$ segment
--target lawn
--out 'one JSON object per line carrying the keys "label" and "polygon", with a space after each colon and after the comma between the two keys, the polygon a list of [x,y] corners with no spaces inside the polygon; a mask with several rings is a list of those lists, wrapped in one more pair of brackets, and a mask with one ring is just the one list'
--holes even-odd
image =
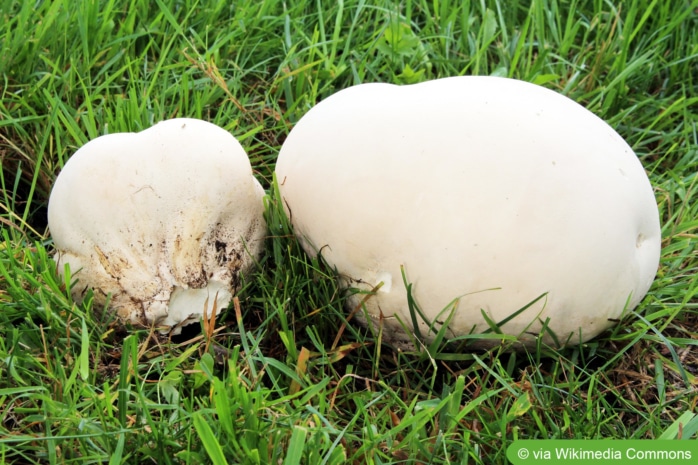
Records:
{"label": "lawn", "polygon": [[[0,157],[2,161],[0,209],[0,463],[268,464],[508,463],[505,450],[516,439],[691,438],[698,436],[698,175],[698,4],[695,0],[606,2],[601,0],[364,1],[254,0],[236,2],[181,0],[26,1],[0,0]],[[363,82],[411,83],[455,75],[497,75],[533,82],[565,94],[608,122],[629,143],[645,167],[655,191],[662,223],[663,247],[658,275],[647,297],[613,329],[580,346],[557,350],[543,346],[515,352],[506,344],[485,351],[443,342],[411,352],[396,350],[347,317],[334,271],[304,254],[294,237],[272,180],[276,157],[289,130],[315,103],[341,89]],[[103,134],[141,130],[172,117],[195,117],[217,124],[237,137],[248,153],[256,176],[268,193],[266,217],[270,230],[260,268],[247,276],[235,302],[214,321],[205,321],[172,338],[149,329],[126,328],[88,300],[78,305],[70,299],[69,284],[57,276],[45,213],[52,182],[67,159],[84,143]]]}

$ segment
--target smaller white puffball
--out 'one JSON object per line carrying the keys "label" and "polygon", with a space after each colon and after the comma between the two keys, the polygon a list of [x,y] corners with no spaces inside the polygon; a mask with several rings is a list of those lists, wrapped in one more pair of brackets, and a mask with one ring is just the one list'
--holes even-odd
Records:
{"label": "smaller white puffball", "polygon": [[180,118],[163,121],[140,133],[119,133],[102,136],[87,143],[70,158],[55,181],[49,200],[48,215],[49,226],[56,250],[55,260],[61,273],[68,264],[75,283],[72,289],[74,298],[79,301],[88,289],[93,289],[96,304],[104,304],[110,294],[109,307],[122,319],[141,325],[154,325],[162,329],[173,327],[175,334],[182,325],[197,321],[205,311],[210,315],[215,305],[219,311],[226,307],[240,283],[242,273],[248,271],[262,250],[266,227],[263,217],[263,189],[253,175],[248,157],[239,142],[229,133],[216,125],[196,119]]}

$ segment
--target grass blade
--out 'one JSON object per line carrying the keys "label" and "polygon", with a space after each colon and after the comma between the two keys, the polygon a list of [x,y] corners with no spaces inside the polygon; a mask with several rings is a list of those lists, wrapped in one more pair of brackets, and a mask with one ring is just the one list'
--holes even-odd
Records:
{"label": "grass blade", "polygon": [[214,433],[201,412],[195,412],[192,416],[194,428],[203,445],[208,456],[214,465],[227,465],[227,461],[223,452],[223,450]]}

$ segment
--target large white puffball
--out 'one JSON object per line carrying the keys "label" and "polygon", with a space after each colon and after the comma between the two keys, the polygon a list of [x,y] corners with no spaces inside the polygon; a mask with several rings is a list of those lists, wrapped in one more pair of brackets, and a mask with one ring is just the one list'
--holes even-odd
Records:
{"label": "large white puffball", "polygon": [[123,319],[142,325],[153,325],[178,332],[182,325],[197,321],[206,312],[211,315],[215,306],[219,311],[227,305],[240,284],[241,274],[248,270],[262,250],[266,227],[263,217],[263,188],[253,176],[249,160],[243,148],[231,134],[216,125],[201,120],[181,118],[164,121],[140,133],[119,133],[102,136],[87,143],[70,158],[55,181],[50,197],[48,211],[49,226],[57,253],[55,257],[59,272],[63,273],[67,264],[76,282],[72,289],[75,298],[81,301],[87,289],[94,289],[96,304],[104,304],[110,294],[109,307]]}
{"label": "large white puffball", "polygon": [[[454,77],[412,85],[364,84],[342,90],[311,109],[292,130],[279,153],[276,176],[295,231],[309,254],[319,252],[343,277],[343,285],[368,291],[383,282],[378,291],[364,302],[368,315],[399,342],[403,325],[414,331],[405,287],[400,267],[412,285],[412,296],[423,313],[419,333],[427,339],[452,315],[446,334],[452,337],[489,330],[483,311],[493,322],[502,322],[542,294],[542,298],[500,328],[525,344],[533,343],[546,323],[544,342],[562,345],[583,342],[599,334],[640,302],[654,280],[660,253],[660,227],[653,189],[636,155],[624,140],[602,120],[566,96],[526,82],[494,77]],[[364,293],[349,297],[350,309],[366,297]]]}

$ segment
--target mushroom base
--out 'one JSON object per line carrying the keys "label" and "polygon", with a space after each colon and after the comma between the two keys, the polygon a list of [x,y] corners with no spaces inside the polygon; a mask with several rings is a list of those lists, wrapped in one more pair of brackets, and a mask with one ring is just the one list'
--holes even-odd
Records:
{"label": "mushroom base", "polygon": [[166,316],[163,320],[157,322],[157,324],[172,328],[171,334],[179,334],[181,331],[181,327],[198,321],[203,317],[209,317],[213,314],[219,314],[222,310],[226,308],[232,298],[229,286],[223,283],[214,281],[210,281],[207,287],[199,289],[190,289],[179,287],[175,287],[171,295],[169,306],[169,310]]}

